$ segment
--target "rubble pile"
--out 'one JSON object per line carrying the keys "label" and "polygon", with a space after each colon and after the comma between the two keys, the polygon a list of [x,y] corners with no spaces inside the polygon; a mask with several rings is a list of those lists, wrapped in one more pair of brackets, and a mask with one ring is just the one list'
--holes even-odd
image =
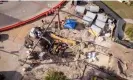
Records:
{"label": "rubble pile", "polygon": [[65,29],[61,30],[59,35],[66,38],[80,42],[93,41],[91,39],[93,38],[89,36],[92,35],[86,30],[79,30],[81,31],[77,30],[72,30]]}
{"label": "rubble pile", "polygon": [[[58,30],[58,32],[60,33],[56,34],[57,29],[52,28],[52,29],[56,35],[58,35],[59,36],[55,38],[57,38],[61,40],[62,40],[62,36],[65,40],[67,39],[72,40],[78,42],[77,44],[72,46],[67,43],[67,46],[66,43],[63,43],[59,41],[55,42],[57,41],[53,38],[47,38],[51,36],[47,36],[49,35],[48,33],[46,38],[45,35],[47,32],[43,35],[42,40],[39,41],[44,41],[44,44],[43,42],[39,42],[40,45],[39,45],[41,48],[41,52],[32,52],[32,49],[29,49],[29,51],[27,51],[27,60],[28,58],[27,62],[31,66],[25,67],[24,71],[27,71],[34,68],[35,67],[41,64],[42,63],[56,63],[58,65],[64,65],[71,66],[69,65],[69,61],[86,60],[84,61],[94,62],[98,61],[97,59],[97,55],[101,53],[104,53],[108,55],[108,53],[105,48],[102,47],[94,44],[93,41],[94,41],[94,37],[91,37],[91,34],[87,31],[89,30],[83,29],[85,30],[66,29]],[[65,51],[67,48],[72,50],[71,55],[73,54],[75,56],[72,56],[72,57],[67,54],[68,56],[68,58],[65,56],[67,52]],[[37,37],[41,36],[37,34],[36,37]],[[48,40],[50,39],[54,39],[52,41]],[[41,31],[39,34],[41,33],[42,35]],[[33,33],[32,36],[34,36]],[[66,49],[65,47],[66,45]],[[68,63],[66,63],[67,61]],[[55,43],[52,43],[53,42]],[[50,58],[47,58],[48,57]],[[61,62],[63,63],[60,63]],[[64,63],[65,61],[65,64]]]}
{"label": "rubble pile", "polygon": [[[29,71],[27,70],[35,68],[43,64],[48,64],[53,65],[57,67],[63,67],[71,69],[68,72],[72,69],[73,70],[76,72],[71,74],[69,73],[65,73],[65,70],[63,71],[63,68],[60,68],[65,74],[69,75],[70,78],[81,78],[81,74],[82,74],[84,70],[84,66],[87,64],[95,66],[97,66],[95,65],[109,67],[111,68],[115,66],[111,66],[111,60],[114,58],[110,58],[113,56],[110,56],[111,52],[110,53],[109,48],[96,44],[96,40],[100,43],[104,42],[105,41],[106,43],[106,39],[110,38],[112,35],[113,28],[115,27],[115,21],[110,18],[107,14],[103,13],[99,7],[100,6],[92,5],[92,2],[88,7],[88,5],[84,7],[78,6],[76,6],[77,11],[77,15],[80,16],[82,15],[82,23],[86,26],[85,28],[81,30],[77,30],[76,28],[78,21],[71,19],[65,19],[63,23],[63,24],[58,25],[55,23],[47,29],[42,29],[38,27],[31,29],[30,33],[29,34],[29,39],[25,41],[25,46],[28,48],[32,48],[32,50],[29,49],[27,57],[27,62],[30,63],[28,67],[24,68],[24,71]],[[42,49],[38,52],[34,54],[33,49],[35,50],[34,48],[35,42],[36,44],[35,40],[38,40],[38,44],[36,46]],[[115,61],[117,65],[117,68],[120,72],[118,73],[121,73],[120,66],[118,66],[118,64],[121,65],[119,64],[125,65],[118,61]],[[37,73],[40,74],[44,73],[45,71],[46,70],[41,70],[44,71],[44,72]],[[33,41],[30,39],[31,37],[35,39]],[[60,26],[63,26],[62,29],[59,29]],[[87,10],[86,12],[84,11]],[[81,13],[80,15],[78,14]]]}
{"label": "rubble pile", "polygon": [[97,49],[94,49],[98,52],[108,55],[108,54],[110,51],[107,47],[99,46],[101,45],[96,45],[95,48]]}

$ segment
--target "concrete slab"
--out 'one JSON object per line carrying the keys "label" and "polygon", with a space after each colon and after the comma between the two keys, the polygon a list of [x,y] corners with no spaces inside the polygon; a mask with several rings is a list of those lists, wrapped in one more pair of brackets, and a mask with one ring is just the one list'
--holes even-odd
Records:
{"label": "concrete slab", "polygon": [[108,67],[108,65],[109,57],[105,55],[98,53],[100,54],[96,56],[98,60],[99,61],[89,62],[89,60],[86,61],[88,62],[98,66],[103,66]]}

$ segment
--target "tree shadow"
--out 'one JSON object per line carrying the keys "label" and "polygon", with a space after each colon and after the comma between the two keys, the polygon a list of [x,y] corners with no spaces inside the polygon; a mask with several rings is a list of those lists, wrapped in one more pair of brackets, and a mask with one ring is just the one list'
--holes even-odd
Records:
{"label": "tree shadow", "polygon": [[8,39],[9,37],[9,35],[7,34],[0,34],[0,41],[2,42]]}
{"label": "tree shadow", "polygon": [[3,75],[4,76],[3,79],[2,78],[2,76],[0,76],[0,80],[20,80],[22,79],[22,77],[21,73],[20,73],[16,71],[0,71],[0,75]]}
{"label": "tree shadow", "polygon": [[115,73],[115,71],[108,68],[107,70],[104,66],[102,66],[96,69],[94,69],[94,68],[88,71],[86,76],[83,76],[85,77],[81,80],[91,80],[95,78],[98,78],[98,80],[106,80],[104,79],[109,80],[128,80],[124,78],[123,78]]}

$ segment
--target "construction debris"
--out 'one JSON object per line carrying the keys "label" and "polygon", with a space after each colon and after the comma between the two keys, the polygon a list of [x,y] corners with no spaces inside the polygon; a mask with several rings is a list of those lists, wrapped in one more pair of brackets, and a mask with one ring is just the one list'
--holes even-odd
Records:
{"label": "construction debris", "polygon": [[87,54],[87,58],[89,59],[89,62],[97,61],[96,52],[90,52]]}
{"label": "construction debris", "polygon": [[94,39],[90,36],[91,34],[87,31],[89,30],[79,30],[81,31],[77,30],[73,30],[63,29],[61,30],[59,35],[68,39],[73,40],[80,42],[92,41]]}
{"label": "construction debris", "polygon": [[71,29],[75,29],[75,28],[77,24],[77,22],[75,20],[71,19],[67,19],[64,25],[64,28]]}
{"label": "construction debris", "polygon": [[[112,56],[108,55],[110,54],[109,48],[96,44],[96,40],[97,41],[100,43],[104,42],[112,36],[112,33],[115,26],[114,20],[111,20],[109,16],[106,15],[108,14],[103,13],[99,13],[100,9],[99,6],[93,5],[87,6],[89,7],[79,6],[80,5],[76,6],[75,10],[79,17],[75,18],[76,19],[71,19],[71,17],[68,19],[64,19],[62,23],[61,22],[59,18],[59,12],[56,13],[57,16],[58,14],[58,24],[53,22],[54,17],[50,23],[47,28],[43,29],[39,27],[35,27],[31,29],[29,33],[25,39],[25,47],[29,49],[33,49],[28,51],[28,57],[27,57],[30,67],[26,67],[22,70],[27,71],[28,71],[29,68],[32,69],[36,67],[36,65],[38,65],[42,63],[49,64],[56,64],[59,66],[66,66],[74,69],[79,71],[84,74],[83,71],[84,70],[80,71],[83,66],[83,65],[92,63],[94,67],[95,66],[97,65],[100,66],[105,66],[106,68],[111,67],[111,68],[115,66],[111,66],[112,64]],[[124,73],[123,70],[126,71],[126,69],[124,69],[124,64],[119,61],[118,62],[117,69],[120,69],[117,71],[121,71],[118,73],[121,73],[125,75],[125,71]],[[84,25],[83,29],[77,29],[77,24],[80,23]],[[75,78],[79,77],[79,74],[75,75],[77,76],[70,76]],[[80,17],[81,20],[75,20]],[[52,24],[54,25],[50,26],[52,22],[54,23]],[[36,53],[34,53],[34,51],[39,51]],[[38,50],[38,48],[41,48],[41,50]],[[82,64],[80,67],[79,64]],[[82,63],[78,62],[81,61]],[[95,77],[99,78],[96,76],[95,76]]]}

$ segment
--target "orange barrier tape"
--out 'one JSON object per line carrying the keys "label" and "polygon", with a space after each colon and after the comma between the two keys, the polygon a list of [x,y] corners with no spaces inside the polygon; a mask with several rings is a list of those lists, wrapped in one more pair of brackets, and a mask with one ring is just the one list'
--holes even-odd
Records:
{"label": "orange barrier tape", "polygon": [[59,3],[59,4],[52,8],[47,11],[44,12],[38,15],[24,21],[17,22],[13,24],[6,26],[0,28],[0,32],[12,29],[12,28],[16,28],[20,26],[28,23],[36,20],[42,17],[43,16],[48,16],[50,14],[54,13],[55,9],[60,8],[66,1],[65,2],[64,0]]}

